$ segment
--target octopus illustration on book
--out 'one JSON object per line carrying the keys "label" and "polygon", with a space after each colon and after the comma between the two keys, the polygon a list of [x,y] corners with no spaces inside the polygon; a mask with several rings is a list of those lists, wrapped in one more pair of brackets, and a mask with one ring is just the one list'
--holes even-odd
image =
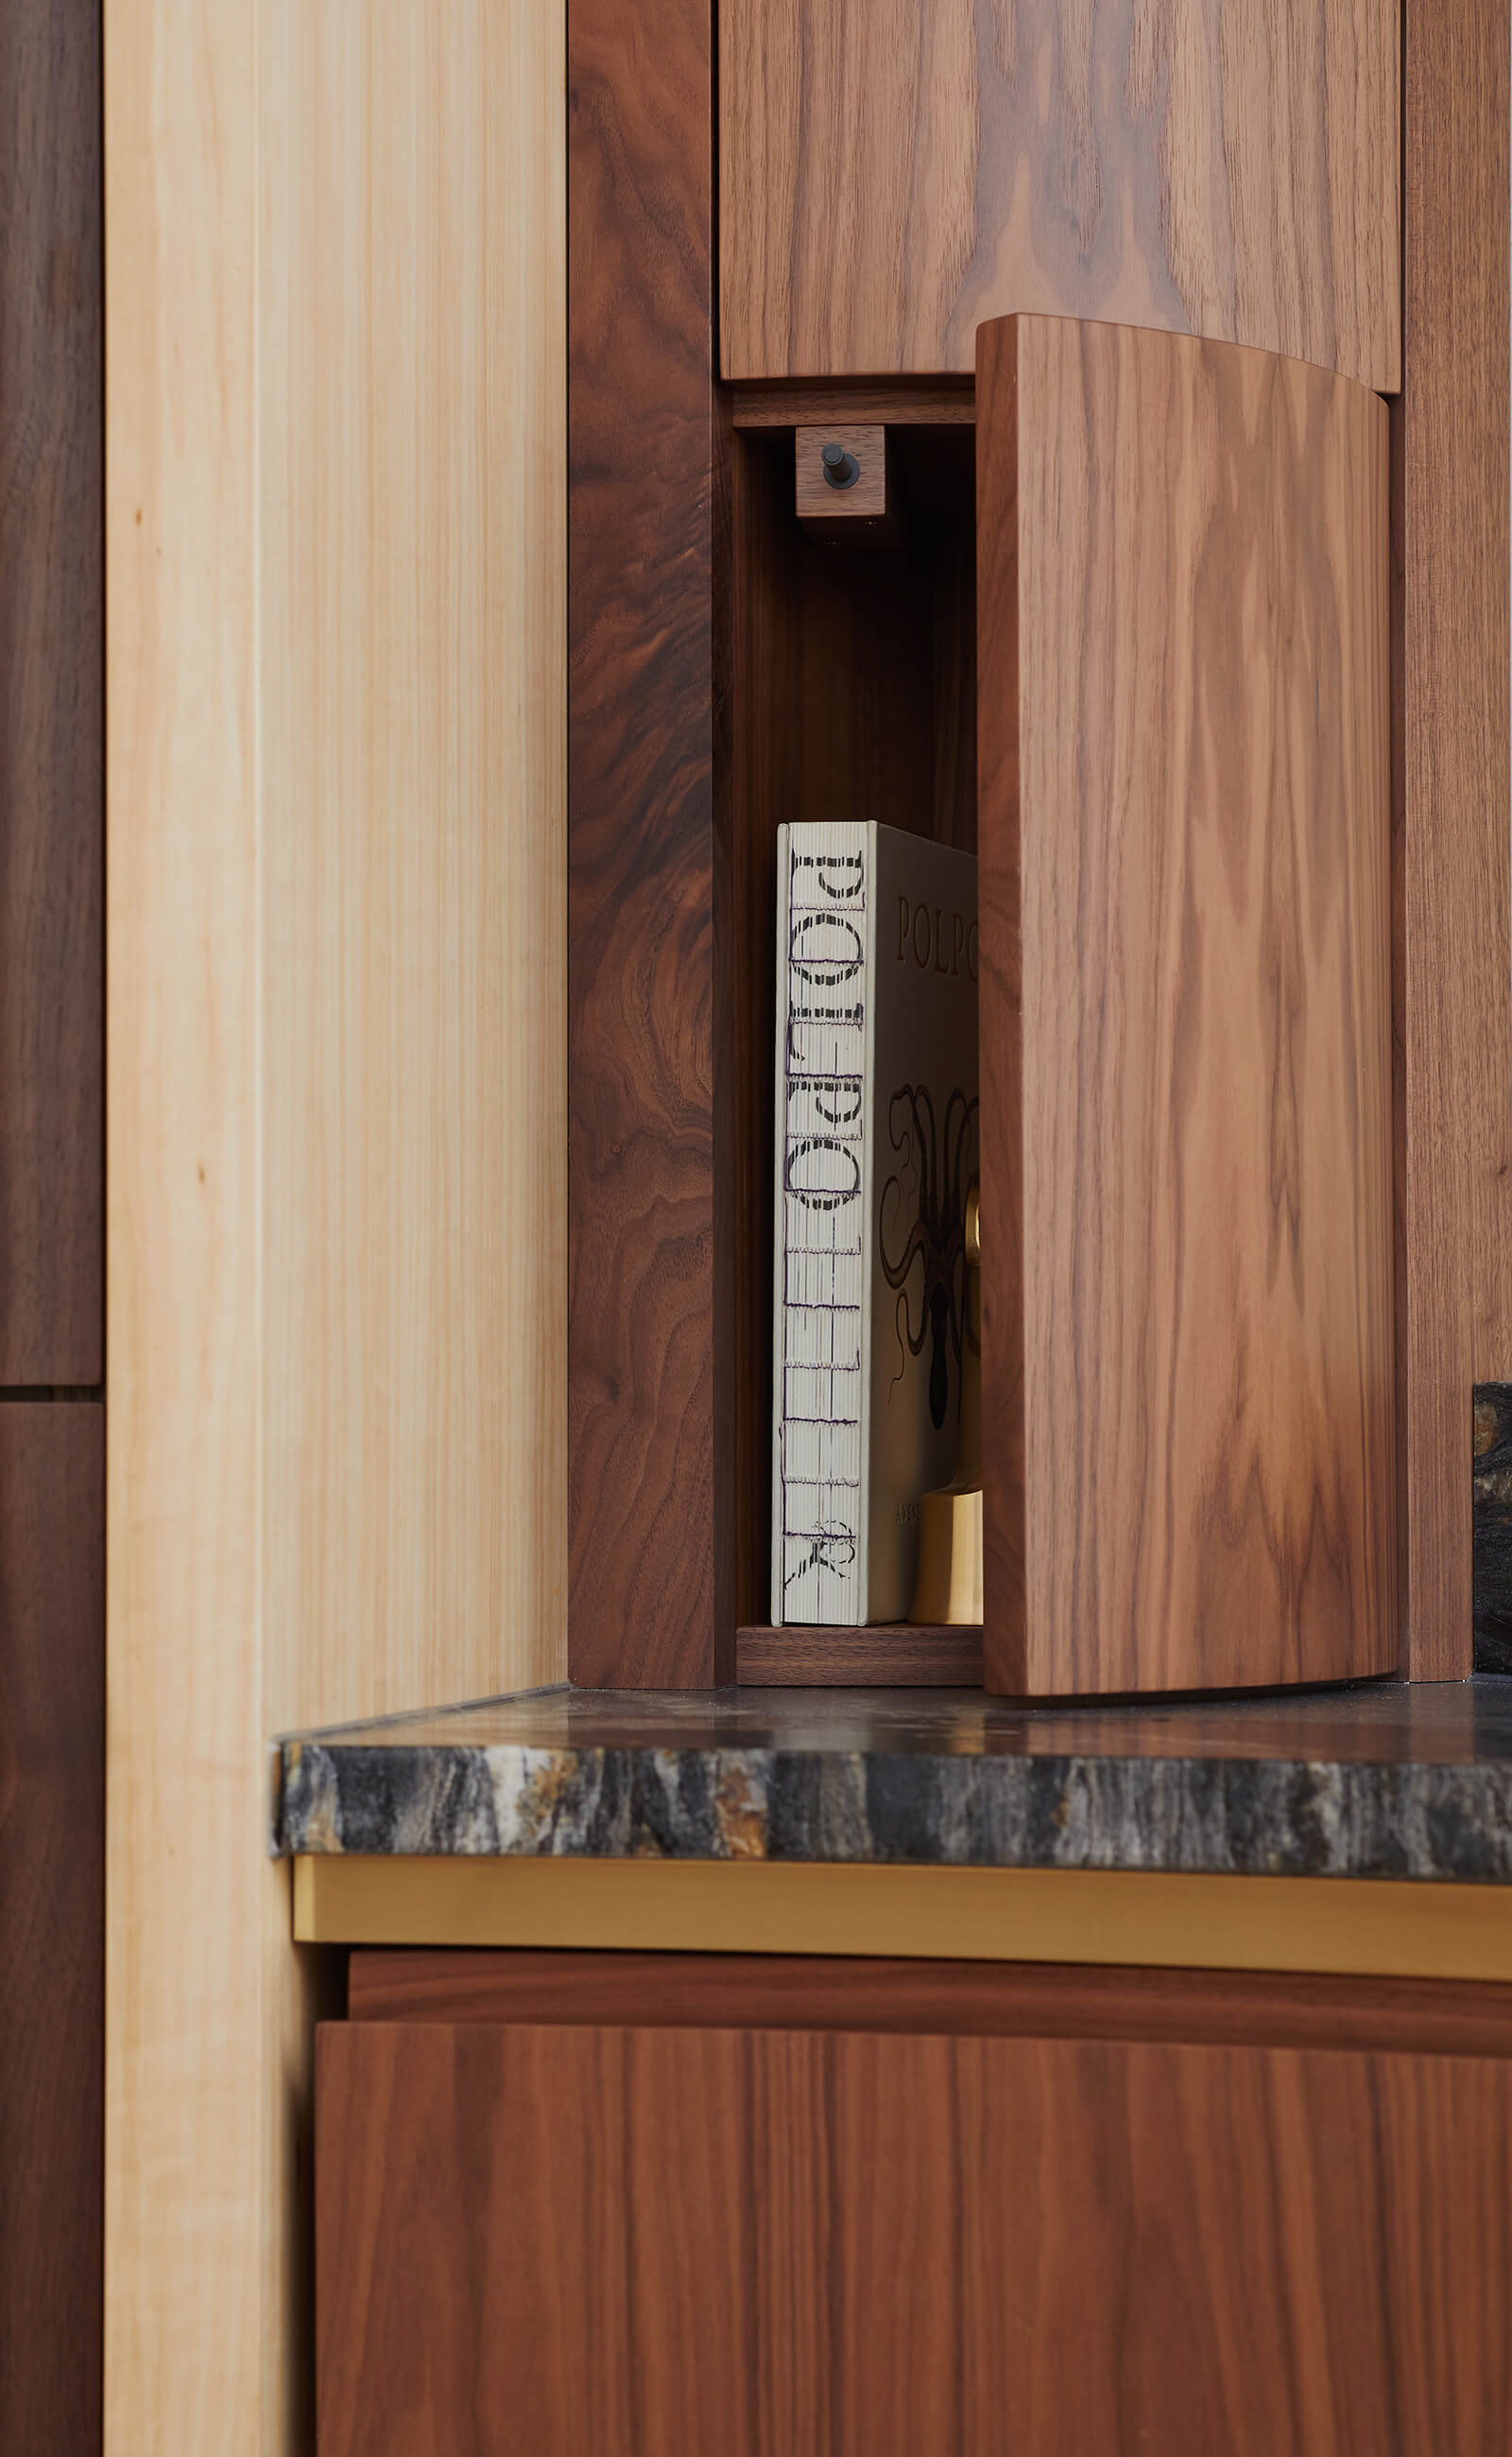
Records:
{"label": "octopus illustration on book", "polygon": [[812,1538],[808,1551],[788,1572],[783,1580],[784,1598],[794,1583],[813,1570],[843,1573],[855,1563],[857,1549],[856,1538],[853,1531],[832,1522],[819,1529]]}
{"label": "octopus illustration on book", "polygon": [[946,1102],[942,1130],[928,1085],[904,1084],[890,1098],[888,1113],[889,1141],[898,1162],[882,1189],[878,1218],[878,1255],[887,1285],[897,1292],[895,1319],[899,1347],[898,1381],[905,1371],[906,1355],[920,1356],[927,1337],[931,1343],[928,1390],[931,1421],[938,1432],[946,1422],[953,1359],[958,1410],[963,1343],[978,1344],[976,1326],[967,1321],[964,1218],[966,1193],[977,1169],[978,1100],[954,1087]]}

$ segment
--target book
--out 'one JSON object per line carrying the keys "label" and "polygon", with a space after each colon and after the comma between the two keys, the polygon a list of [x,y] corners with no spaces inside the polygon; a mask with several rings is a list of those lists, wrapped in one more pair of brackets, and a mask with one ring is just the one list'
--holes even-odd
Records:
{"label": "book", "polygon": [[860,1626],[905,1618],[913,1592],[920,1495],[951,1480],[958,1452],[963,1354],[967,1338],[964,1210],[978,1152],[976,861],[973,857],[875,822],[792,822],[779,828],[777,1006],[772,1623]]}

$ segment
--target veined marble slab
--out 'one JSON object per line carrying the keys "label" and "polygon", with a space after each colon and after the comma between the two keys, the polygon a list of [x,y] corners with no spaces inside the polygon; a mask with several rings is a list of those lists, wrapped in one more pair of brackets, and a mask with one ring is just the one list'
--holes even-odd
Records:
{"label": "veined marble slab", "polygon": [[273,1848],[286,1853],[547,1855],[1295,1874],[1512,1883],[1512,1679],[1481,1677],[1460,1684],[1370,1683],[1340,1690],[1153,1705],[1033,1709],[970,1692],[784,1690],[694,1695],[547,1690],[437,1713],[283,1739]]}

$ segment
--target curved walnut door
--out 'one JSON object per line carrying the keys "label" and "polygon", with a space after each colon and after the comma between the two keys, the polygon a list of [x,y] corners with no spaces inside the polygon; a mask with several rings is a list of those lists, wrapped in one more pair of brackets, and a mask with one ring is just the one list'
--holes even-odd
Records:
{"label": "curved walnut door", "polygon": [[1353,381],[1232,343],[1066,320],[1020,316],[983,326],[977,354],[986,1685],[1056,1694],[1318,1682],[1395,1667],[1387,419],[1383,403]]}

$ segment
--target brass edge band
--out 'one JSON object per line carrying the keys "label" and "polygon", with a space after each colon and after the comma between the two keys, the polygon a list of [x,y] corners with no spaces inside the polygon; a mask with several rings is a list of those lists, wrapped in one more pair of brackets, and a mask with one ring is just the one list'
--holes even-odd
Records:
{"label": "brass edge band", "polygon": [[1512,1981],[1512,1888],[1311,1878],[774,1864],[313,1855],[293,1862],[294,1937],[300,1943],[445,1947],[544,1947],[1024,1961]]}

